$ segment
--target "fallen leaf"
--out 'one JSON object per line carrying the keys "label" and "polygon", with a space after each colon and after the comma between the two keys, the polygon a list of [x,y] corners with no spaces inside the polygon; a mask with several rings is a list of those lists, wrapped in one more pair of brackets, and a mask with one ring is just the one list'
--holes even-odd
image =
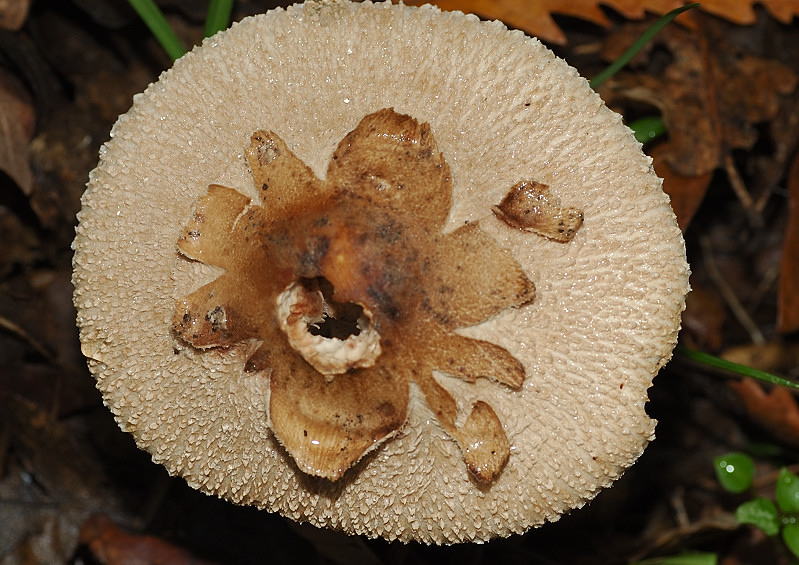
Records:
{"label": "fallen leaf", "polygon": [[[646,52],[635,61],[639,67],[645,67],[645,59],[653,50],[664,49],[669,53],[670,63],[663,69],[648,72],[645,68],[630,72],[623,72],[607,82],[600,91],[607,104],[616,107],[644,103],[660,109],[670,137],[661,148],[660,157],[677,176],[694,177],[708,174],[724,164],[725,157],[734,149],[751,149],[759,138],[757,125],[774,119],[797,85],[799,78],[794,70],[779,62],[742,52],[727,41],[723,30],[707,19],[700,34],[675,26],[667,26],[653,41]],[[640,25],[632,30],[627,26],[607,41],[603,57],[612,61],[640,35]]]}
{"label": "fallen leaf", "polygon": [[[768,392],[756,381],[752,379],[743,380],[729,383],[730,388],[737,393],[751,420],[770,433],[781,442],[792,447],[799,447],[799,409],[794,392],[787,388],[775,386]],[[799,364],[799,344],[791,342],[773,342],[760,345],[753,344],[731,348],[723,352],[721,356],[726,360],[774,373],[789,375],[796,371]]]}
{"label": "fallen leaf", "polygon": [[29,0],[0,0],[0,29],[15,31],[21,28],[27,18],[31,1]]}
{"label": "fallen leaf", "polygon": [[787,186],[789,193],[789,218],[782,250],[780,281],[778,296],[778,315],[777,330],[782,333],[790,333],[799,330],[799,276],[799,152],[794,158],[788,174]]}
{"label": "fallen leaf", "polygon": [[669,152],[669,146],[662,144],[655,147],[650,153],[655,171],[663,180],[663,189],[670,197],[672,207],[677,218],[678,224],[683,232],[685,232],[704,198],[713,175],[712,171],[693,176],[684,176],[679,174],[671,167],[666,158]]}
{"label": "fallen leaf", "polygon": [[768,393],[755,381],[751,379],[742,379],[744,380],[729,383],[730,388],[737,393],[747,412],[752,421],[769,432],[782,443],[794,447],[799,447],[799,408],[791,391],[782,387],[774,387]]}
{"label": "fallen leaf", "polygon": [[683,333],[680,339],[685,339],[691,347],[706,351],[718,351],[722,346],[724,337],[723,332],[725,325],[728,321],[727,313],[722,299],[714,289],[708,287],[704,280],[693,277],[691,284],[692,288],[686,299],[686,307],[682,319]]}
{"label": "fallen leaf", "polygon": [[[512,27],[520,29],[543,40],[559,44],[567,43],[566,36],[554,20],[553,15],[570,16],[582,19],[607,28],[611,24],[601,6],[608,6],[627,19],[640,20],[648,13],[661,15],[684,5],[683,0],[572,0],[568,2],[561,0],[528,0],[524,3],[517,0],[438,0],[433,2],[444,10],[457,10],[474,13],[488,19],[498,19]],[[701,3],[700,9],[737,24],[753,24],[757,17],[751,2],[736,0],[706,0]],[[757,3],[763,6],[772,17],[785,24],[790,23],[795,15],[799,15],[799,0],[762,0]],[[429,3],[425,0],[407,0],[405,4],[418,5]]]}
{"label": "fallen leaf", "polygon": [[721,356],[726,360],[769,372],[799,377],[799,374],[793,375],[794,372],[799,371],[799,343],[789,342],[771,342],[763,344],[751,344],[730,348],[724,351]]}
{"label": "fallen leaf", "polygon": [[28,97],[20,83],[11,75],[0,69],[0,170],[6,173],[19,187],[24,194],[30,195],[33,185],[33,176],[29,165],[28,154],[28,145],[34,132],[35,118],[34,110]]}
{"label": "fallen leaf", "polygon": [[212,565],[211,562],[196,558],[187,551],[154,536],[130,534],[119,527],[107,516],[103,514],[95,514],[87,519],[83,524],[80,531],[80,543],[88,546],[94,558],[104,565],[149,565],[158,564],[181,565]]}
{"label": "fallen leaf", "polygon": [[67,563],[76,546],[80,522],[101,509],[110,512],[117,511],[117,505],[103,488],[104,478],[99,469],[83,456],[83,452],[75,445],[76,439],[64,425],[54,420],[45,412],[32,403],[13,396],[9,398],[0,397],[0,445],[5,443],[7,449],[0,453],[4,474],[0,478],[0,500],[2,504],[0,515],[0,561],[5,565],[20,565],[32,563]]}

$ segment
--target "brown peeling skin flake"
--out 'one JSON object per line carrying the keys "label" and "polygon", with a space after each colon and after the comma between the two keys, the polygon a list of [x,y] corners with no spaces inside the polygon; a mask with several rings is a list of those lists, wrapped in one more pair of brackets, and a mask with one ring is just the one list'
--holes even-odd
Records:
{"label": "brown peeling skin flake", "polygon": [[181,338],[196,348],[225,348],[256,339],[262,343],[244,365],[247,372],[263,372],[270,380],[269,420],[272,430],[303,472],[336,481],[365,454],[396,434],[407,418],[411,381],[417,384],[441,426],[458,444],[473,479],[488,484],[498,476],[509,458],[510,446],[501,422],[489,403],[477,400],[460,426],[455,424],[459,412],[455,400],[433,377],[434,369],[470,382],[481,376],[515,389],[522,385],[525,367],[502,346],[458,335],[452,330],[481,322],[505,309],[533,301],[535,288],[514,259],[473,223],[442,235],[451,204],[450,169],[438,150],[429,125],[386,109],[368,115],[340,142],[329,164],[326,181],[319,180],[274,132],[257,131],[246,153],[261,200],[257,203],[233,189],[213,184],[197,205],[194,218],[184,230],[177,246],[186,257],[226,269],[223,275],[178,302],[172,325]]}
{"label": "brown peeling skin flake", "polygon": [[522,181],[515,185],[499,205],[491,207],[496,216],[512,227],[529,231],[559,242],[569,242],[583,223],[583,212],[573,208],[561,208],[559,200],[549,194],[547,185],[534,181]]}

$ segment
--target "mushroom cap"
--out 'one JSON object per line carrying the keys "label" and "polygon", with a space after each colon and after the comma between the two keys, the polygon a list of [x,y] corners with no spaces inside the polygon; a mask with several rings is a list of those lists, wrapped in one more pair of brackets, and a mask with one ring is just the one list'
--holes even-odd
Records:
{"label": "mushroom cap", "polygon": [[[133,107],[117,121],[84,194],[74,246],[74,286],[83,353],[116,422],[173,475],[182,476],[191,486],[240,504],[254,505],[300,521],[369,536],[440,543],[482,540],[523,532],[585,504],[635,462],[654,435],[655,422],[646,413],[647,389],[675,346],[690,275],[682,238],[660,180],[630,132],[577,72],[532,38],[499,23],[437,8],[317,0],[246,19],[195,48],[134,99]],[[496,410],[511,446],[507,466],[491,485],[479,485],[469,476],[458,448],[412,385],[408,419],[400,431],[334,483],[302,474],[268,427],[269,380],[243,373],[242,362],[257,344],[244,344],[230,350],[199,350],[177,340],[170,325],[177,300],[220,276],[220,269],[181,257],[175,245],[196,204],[212,183],[233,187],[249,197],[257,195],[244,153],[255,130],[274,130],[320,179],[339,141],[367,114],[389,107],[429,124],[452,174],[452,206],[444,232],[473,221],[513,256],[536,286],[535,301],[458,332],[501,345],[525,366],[526,380],[518,391],[481,379],[471,383],[436,373],[436,379],[462,406],[483,398]],[[491,210],[521,178],[545,183],[563,205],[582,209],[585,221],[571,242],[562,243],[507,226]]]}

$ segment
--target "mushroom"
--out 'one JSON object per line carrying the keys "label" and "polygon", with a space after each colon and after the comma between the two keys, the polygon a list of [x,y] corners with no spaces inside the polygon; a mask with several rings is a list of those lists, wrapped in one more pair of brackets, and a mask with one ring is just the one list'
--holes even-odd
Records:
{"label": "mushroom", "polygon": [[632,134],[575,72],[534,39],[496,23],[427,7],[320,0],[245,19],[187,54],[143,93],[114,127],[84,194],[74,246],[74,285],[83,354],[116,421],[161,465],[202,491],[322,526],[370,536],[438,543],[484,540],[525,531],[584,504],[631,466],[654,436],[654,422],[643,409],[653,377],[671,356],[689,284],[682,236],[659,180]]}

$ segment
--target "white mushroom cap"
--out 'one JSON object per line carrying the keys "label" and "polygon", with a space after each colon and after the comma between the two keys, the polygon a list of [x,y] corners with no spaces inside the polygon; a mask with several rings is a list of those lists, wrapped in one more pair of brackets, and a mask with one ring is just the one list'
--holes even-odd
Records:
{"label": "white mushroom cap", "polygon": [[[371,536],[438,543],[483,540],[523,532],[584,504],[631,466],[654,436],[655,423],[643,410],[652,378],[671,356],[689,284],[683,240],[660,182],[632,134],[575,71],[536,41],[498,23],[433,8],[330,0],[308,3],[244,20],[194,49],[134,100],[133,108],[116,123],[83,197],[75,243],[74,280],[82,347],[105,401],[120,424],[158,462],[196,488],[241,504],[250,504],[318,525]],[[245,151],[255,130],[273,130],[322,180],[336,145],[368,115],[386,107],[428,123],[451,172],[452,204],[445,233],[471,221],[510,253],[536,287],[535,301],[457,332],[501,345],[525,366],[526,378],[518,391],[481,378],[471,383],[436,372],[436,381],[464,407],[483,400],[495,410],[510,444],[510,458],[494,482],[480,485],[468,474],[458,445],[443,428],[413,384],[406,424],[335,483],[303,474],[268,426],[269,379],[243,372],[244,361],[259,345],[247,342],[225,350],[195,348],[175,337],[172,322],[176,301],[219,277],[221,269],[182,257],[176,243],[209,185],[220,184],[257,198]],[[563,206],[581,209],[585,221],[570,242],[562,243],[511,227],[491,211],[523,179],[544,183]]]}

